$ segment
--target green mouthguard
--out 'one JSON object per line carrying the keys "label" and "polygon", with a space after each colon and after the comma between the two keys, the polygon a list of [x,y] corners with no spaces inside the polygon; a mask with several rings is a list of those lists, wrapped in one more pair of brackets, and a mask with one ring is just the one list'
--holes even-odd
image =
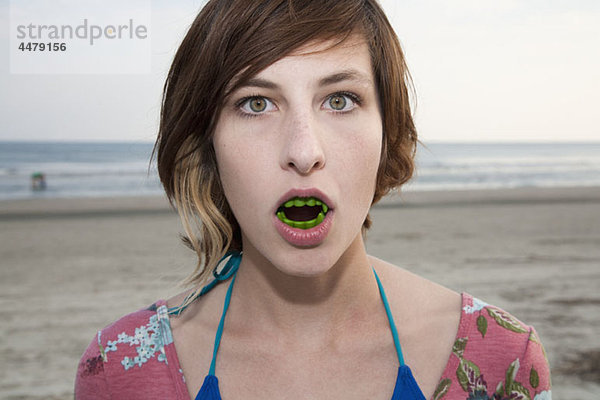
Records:
{"label": "green mouthguard", "polygon": [[[313,197],[296,197],[283,204],[277,212],[276,214],[279,219],[280,220],[289,226],[302,229],[309,229],[318,225],[323,221],[328,210],[328,206],[320,200]],[[305,206],[320,206],[322,209],[314,219],[306,221],[296,221],[288,219],[285,213],[285,209],[293,207],[302,207]]]}

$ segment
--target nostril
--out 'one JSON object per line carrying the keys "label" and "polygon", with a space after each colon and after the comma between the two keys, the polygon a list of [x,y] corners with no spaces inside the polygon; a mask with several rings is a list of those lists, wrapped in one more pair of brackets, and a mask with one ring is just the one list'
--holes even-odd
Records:
{"label": "nostril", "polygon": [[289,162],[288,163],[288,167],[291,168],[295,169],[302,174],[307,174],[314,170],[316,170],[321,169],[324,164],[322,161],[316,161],[313,163],[302,163],[291,161]]}
{"label": "nostril", "polygon": [[296,142],[287,144],[281,153],[280,164],[284,169],[295,171],[300,174],[305,175],[310,173],[314,170],[322,169],[325,164],[325,155],[323,149],[319,147],[312,146],[308,143],[300,143]]}

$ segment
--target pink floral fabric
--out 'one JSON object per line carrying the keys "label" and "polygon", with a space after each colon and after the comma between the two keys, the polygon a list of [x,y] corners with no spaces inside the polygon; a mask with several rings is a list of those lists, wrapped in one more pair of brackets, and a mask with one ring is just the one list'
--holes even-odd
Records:
{"label": "pink floral fabric", "polygon": [[[503,310],[485,303],[467,294],[463,294],[462,311],[460,323],[452,353],[432,399],[437,400],[503,400],[508,399],[551,400],[549,367],[543,347],[534,329],[524,324]],[[161,300],[148,308],[127,315],[99,332],[84,353],[78,367],[75,386],[75,399],[169,399],[190,400],[172,337],[166,302]]]}
{"label": "pink floral fabric", "polygon": [[545,351],[534,328],[526,325],[502,309],[490,305],[467,294],[463,294],[463,304],[460,324],[450,358],[432,399],[437,400],[443,399],[494,400],[514,399],[529,400],[551,400],[550,370]]}

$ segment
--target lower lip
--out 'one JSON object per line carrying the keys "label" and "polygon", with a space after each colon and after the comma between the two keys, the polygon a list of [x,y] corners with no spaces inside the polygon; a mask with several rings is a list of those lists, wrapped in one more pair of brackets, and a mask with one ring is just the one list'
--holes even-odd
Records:
{"label": "lower lip", "polygon": [[324,219],[319,225],[309,229],[294,228],[284,223],[275,215],[273,215],[273,220],[277,231],[286,241],[295,246],[304,247],[316,246],[317,245],[324,241],[330,230],[334,214],[333,210],[329,210]]}

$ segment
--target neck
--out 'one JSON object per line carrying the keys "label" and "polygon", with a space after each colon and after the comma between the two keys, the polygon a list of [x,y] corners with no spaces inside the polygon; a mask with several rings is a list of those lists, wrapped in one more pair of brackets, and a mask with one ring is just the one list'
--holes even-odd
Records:
{"label": "neck", "polygon": [[368,322],[383,309],[370,261],[366,253],[360,234],[338,261],[326,272],[317,276],[309,277],[291,276],[280,271],[257,252],[251,249],[244,252],[233,296],[244,301],[231,302],[237,304],[237,316],[249,332],[276,334],[280,338],[288,338],[293,342],[306,344],[305,338],[310,338],[310,341],[323,343],[329,341],[332,336],[339,337],[340,332],[355,332],[357,324]]}

